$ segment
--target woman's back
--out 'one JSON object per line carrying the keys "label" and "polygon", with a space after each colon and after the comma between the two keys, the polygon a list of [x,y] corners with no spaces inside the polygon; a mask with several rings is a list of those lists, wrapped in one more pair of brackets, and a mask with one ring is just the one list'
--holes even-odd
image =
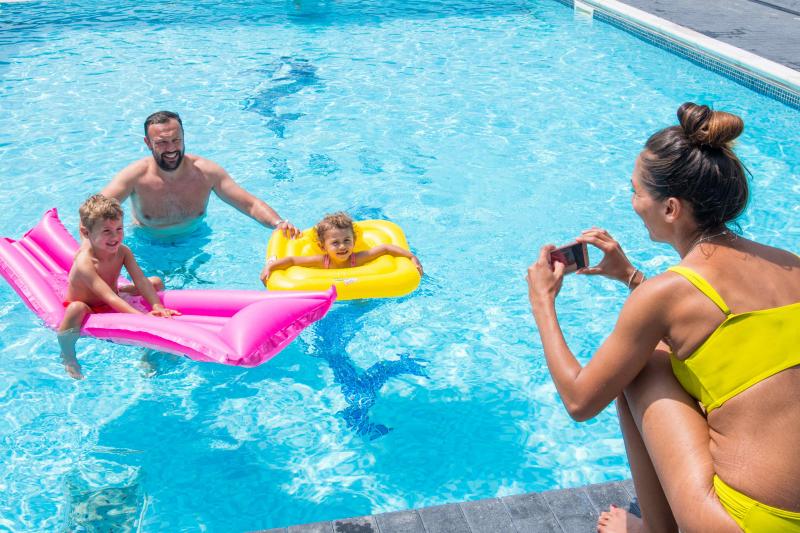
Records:
{"label": "woman's back", "polygon": [[[794,361],[794,366],[771,375],[729,398],[716,409],[709,409],[708,420],[715,471],[728,485],[768,505],[800,512],[800,455],[796,452],[800,437],[800,371],[800,345],[784,337],[797,336],[800,329],[800,258],[789,253],[737,237],[725,246],[704,245],[686,256],[681,266],[689,268],[706,280],[734,315],[758,311],[764,311],[726,320],[724,311],[699,289],[677,274],[667,274],[672,296],[670,300],[670,340],[679,370],[686,367],[688,358],[704,357],[706,361],[689,361],[699,367],[713,357],[708,367],[716,370],[707,378],[721,383],[732,380],[751,382],[762,369],[775,364],[765,358]],[[737,328],[747,343],[726,343],[721,330]],[[770,317],[779,316],[790,323],[771,330],[762,326]],[[788,351],[779,348],[781,341],[789,346]],[[738,358],[728,364],[725,359]]]}

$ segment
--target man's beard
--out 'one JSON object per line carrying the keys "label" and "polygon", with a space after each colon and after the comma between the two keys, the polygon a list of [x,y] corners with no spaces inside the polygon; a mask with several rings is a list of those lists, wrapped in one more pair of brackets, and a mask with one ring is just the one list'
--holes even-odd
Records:
{"label": "man's beard", "polygon": [[153,152],[153,156],[159,168],[165,171],[174,171],[179,167],[182,162],[184,156],[185,150],[181,150],[178,154],[178,156],[174,163],[170,163],[166,162],[163,158],[163,154],[159,156]]}

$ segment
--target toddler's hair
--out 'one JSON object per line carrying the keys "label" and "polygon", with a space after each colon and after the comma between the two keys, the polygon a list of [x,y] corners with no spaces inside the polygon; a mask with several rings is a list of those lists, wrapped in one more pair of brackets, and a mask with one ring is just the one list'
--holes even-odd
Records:
{"label": "toddler's hair", "polygon": [[333,229],[351,230],[350,231],[355,238],[355,230],[353,221],[345,212],[337,212],[325,216],[320,222],[316,224],[315,228],[319,242],[322,243],[324,239],[325,233]]}
{"label": "toddler's hair", "polygon": [[117,199],[107,197],[101,194],[95,194],[88,198],[79,209],[80,222],[82,226],[89,230],[93,228],[96,223],[102,220],[113,220],[122,219],[123,215],[123,211]]}

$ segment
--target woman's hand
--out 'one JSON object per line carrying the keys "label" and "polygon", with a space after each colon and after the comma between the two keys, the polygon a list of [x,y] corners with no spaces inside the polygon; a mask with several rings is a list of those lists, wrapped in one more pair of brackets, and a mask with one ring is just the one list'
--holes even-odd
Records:
{"label": "woman's hand", "polygon": [[576,240],[578,242],[590,244],[601,250],[604,254],[602,259],[597,265],[584,268],[577,271],[578,274],[593,275],[599,275],[619,281],[626,284],[636,270],[623,252],[619,243],[614,239],[610,235],[607,231],[599,228],[593,228],[583,232]]}
{"label": "woman's hand", "polygon": [[529,293],[529,299],[532,307],[538,303],[553,303],[561,288],[564,275],[565,265],[561,262],[557,261],[551,264],[550,259],[550,255],[555,246],[551,245],[542,246],[538,259],[528,267],[526,279],[528,283]]}

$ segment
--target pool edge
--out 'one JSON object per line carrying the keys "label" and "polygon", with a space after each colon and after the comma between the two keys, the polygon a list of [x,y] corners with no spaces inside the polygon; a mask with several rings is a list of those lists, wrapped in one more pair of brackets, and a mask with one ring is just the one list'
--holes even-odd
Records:
{"label": "pool edge", "polygon": [[[722,75],[756,92],[776,100],[792,108],[800,110],[800,72],[771,60],[708,36],[691,29],[615,0],[579,0],[577,4],[588,6],[591,12],[581,11],[602,22],[610,24],[643,40],[693,62],[711,71]],[[576,0],[554,0],[569,7],[576,9]]]}
{"label": "pool edge", "polygon": [[580,487],[499,497],[413,509],[299,525],[292,525],[257,531],[256,533],[342,533],[352,532],[367,533],[426,533],[448,531],[475,533],[490,531],[494,533],[516,533],[522,531],[536,531],[560,533],[594,532],[600,512],[607,510],[612,504],[640,515],[632,480],[627,480],[595,484]]}

